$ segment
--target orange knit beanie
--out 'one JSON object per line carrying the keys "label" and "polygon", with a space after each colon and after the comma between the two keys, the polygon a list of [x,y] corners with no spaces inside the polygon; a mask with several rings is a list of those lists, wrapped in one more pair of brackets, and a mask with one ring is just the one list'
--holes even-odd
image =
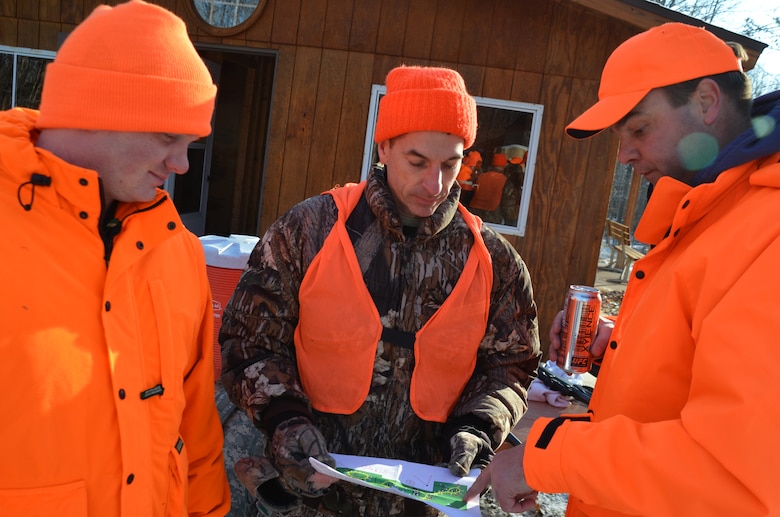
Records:
{"label": "orange knit beanie", "polygon": [[390,71],[386,78],[386,93],[380,103],[374,138],[377,143],[384,141],[406,133],[418,131],[437,131],[460,136],[464,139],[464,148],[468,148],[474,143],[477,127],[477,116],[475,99],[467,92],[463,79],[458,72],[447,68],[431,67],[401,66]]}
{"label": "orange knit beanie", "polygon": [[211,120],[216,92],[210,73],[189,39],[184,22],[167,9],[138,0],[132,0],[112,8],[106,5],[99,6],[67,37],[53,62],[48,65],[45,75],[37,127],[87,129],[133,132],[156,132],[205,136],[211,132]]}

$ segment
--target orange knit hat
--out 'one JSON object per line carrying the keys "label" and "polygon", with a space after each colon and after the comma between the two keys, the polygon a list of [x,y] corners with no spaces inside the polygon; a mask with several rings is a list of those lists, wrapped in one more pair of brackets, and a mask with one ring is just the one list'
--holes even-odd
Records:
{"label": "orange knit hat", "polygon": [[140,132],[157,132],[205,136],[211,132],[211,120],[216,92],[210,73],[189,39],[184,22],[166,9],[138,0],[133,0],[114,7],[100,5],[67,37],[53,62],[48,65],[45,76],[37,128],[66,128]]}
{"label": "orange knit hat", "polygon": [[491,165],[494,166],[498,167],[502,167],[506,166],[508,162],[507,159],[506,155],[502,153],[498,153],[494,154],[491,161]]}
{"label": "orange knit hat", "polygon": [[462,163],[469,166],[474,167],[480,167],[482,163],[482,159],[481,155],[478,151],[474,150],[467,153],[465,157],[463,158]]}
{"label": "orange knit hat", "polygon": [[586,138],[596,134],[620,121],[653,89],[712,75],[733,71],[742,71],[741,61],[726,43],[707,30],[689,25],[673,22],[654,27],[627,40],[615,49],[604,66],[598,95],[599,101],[567,126],[565,131],[574,138]]}
{"label": "orange knit hat", "polygon": [[464,139],[464,148],[470,147],[474,142],[476,136],[477,122],[476,101],[468,93],[463,79],[458,72],[447,68],[431,67],[401,66],[389,71],[386,80],[386,93],[380,101],[374,139],[378,143],[406,133],[418,131],[438,131],[459,136]]}

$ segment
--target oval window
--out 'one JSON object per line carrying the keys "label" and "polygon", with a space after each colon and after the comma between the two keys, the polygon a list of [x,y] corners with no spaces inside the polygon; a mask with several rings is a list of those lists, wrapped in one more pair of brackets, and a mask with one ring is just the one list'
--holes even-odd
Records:
{"label": "oval window", "polygon": [[192,0],[192,3],[199,18],[211,28],[228,30],[233,29],[241,30],[244,26],[249,25],[249,21],[255,19],[261,12],[267,0]]}

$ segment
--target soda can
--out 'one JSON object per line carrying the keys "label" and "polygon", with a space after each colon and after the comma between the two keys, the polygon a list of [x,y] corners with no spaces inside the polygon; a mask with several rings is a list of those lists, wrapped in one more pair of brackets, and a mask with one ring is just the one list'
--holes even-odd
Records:
{"label": "soda can", "polygon": [[568,373],[584,373],[589,371],[592,363],[592,357],[588,350],[595,336],[597,330],[601,306],[601,296],[599,290],[591,286],[570,285],[564,301],[562,326],[561,331],[561,348],[558,353],[556,364]]}

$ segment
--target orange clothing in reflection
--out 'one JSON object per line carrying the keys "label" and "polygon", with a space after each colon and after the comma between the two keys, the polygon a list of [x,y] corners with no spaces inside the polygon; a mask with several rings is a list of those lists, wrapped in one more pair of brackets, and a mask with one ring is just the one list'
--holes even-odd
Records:
{"label": "orange clothing in reflection", "polygon": [[491,211],[497,209],[500,203],[503,191],[507,178],[503,173],[495,171],[488,171],[480,174],[477,178],[477,188],[473,198],[471,200],[469,206],[472,209],[477,209]]}
{"label": "orange clothing in reflection", "polygon": [[462,165],[458,175],[456,179],[460,185],[462,190],[473,190],[474,186],[472,182],[473,170],[470,166]]}

